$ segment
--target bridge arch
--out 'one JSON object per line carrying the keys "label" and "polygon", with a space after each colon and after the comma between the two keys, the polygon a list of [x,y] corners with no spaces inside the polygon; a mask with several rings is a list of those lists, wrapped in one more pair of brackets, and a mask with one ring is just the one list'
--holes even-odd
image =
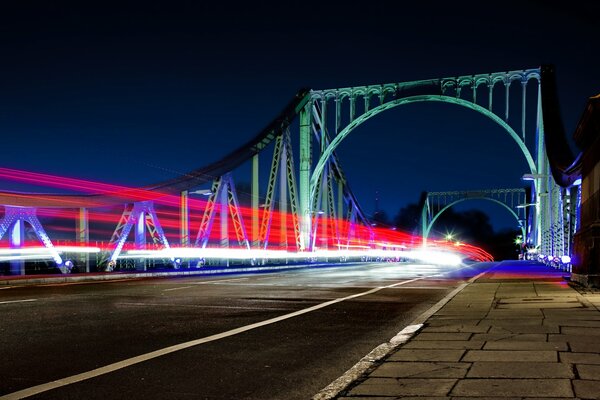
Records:
{"label": "bridge arch", "polygon": [[[509,211],[518,223],[520,227],[523,239],[526,237],[526,228],[521,222],[516,212],[510,207],[506,204],[496,199],[481,196],[479,197],[472,197],[459,199],[452,202],[446,205],[435,214],[431,220],[432,221],[427,221],[423,217],[423,225],[422,234],[424,243],[425,243],[433,226],[436,221],[442,214],[453,206],[457,204],[465,201],[476,200],[485,200],[493,202],[502,206]],[[426,207],[427,203],[423,206]]]}
{"label": "bridge arch", "polygon": [[491,111],[477,104],[460,98],[443,95],[416,95],[393,100],[382,104],[360,115],[341,130],[329,144],[322,153],[313,171],[310,181],[310,196],[311,202],[314,201],[317,187],[322,173],[329,158],[333,155],[335,150],[348,135],[356,128],[371,118],[383,112],[401,105],[423,102],[441,102],[455,104],[478,112],[495,122],[507,132],[512,139],[516,142],[524,156],[529,167],[531,174],[537,174],[537,169],[536,164],[529,150],[514,129],[499,117]]}

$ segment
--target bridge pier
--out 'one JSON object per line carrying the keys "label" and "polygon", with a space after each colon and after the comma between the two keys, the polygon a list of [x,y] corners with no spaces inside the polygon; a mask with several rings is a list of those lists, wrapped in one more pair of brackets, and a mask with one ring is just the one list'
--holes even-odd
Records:
{"label": "bridge pier", "polygon": [[[23,247],[25,236],[25,230],[24,221],[18,218],[13,224],[9,230],[9,245],[11,249],[19,249]],[[25,275],[25,262],[22,258],[11,260],[10,265],[10,275]]]}

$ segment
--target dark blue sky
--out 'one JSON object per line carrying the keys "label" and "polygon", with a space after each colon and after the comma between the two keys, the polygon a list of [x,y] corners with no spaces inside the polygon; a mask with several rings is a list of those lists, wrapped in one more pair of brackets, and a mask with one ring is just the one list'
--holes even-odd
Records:
{"label": "dark blue sky", "polygon": [[[300,87],[319,89],[531,68],[547,62],[556,65],[563,117],[568,135],[572,134],[587,98],[600,92],[600,82],[597,26],[600,9],[595,1],[541,1],[425,2],[408,6],[402,2],[310,2],[302,1],[233,3],[155,1],[107,3],[31,1],[0,7],[0,129],[2,133],[1,166],[137,186],[165,179],[214,161],[253,136],[275,116]],[[520,186],[526,165],[511,139],[486,118],[451,105],[424,104],[395,109],[365,123],[342,144],[339,153],[355,192],[367,211],[373,212],[376,189],[380,194],[380,205],[391,217],[408,202],[416,202],[421,190],[432,191]],[[507,212],[486,207],[496,227],[514,226]]]}

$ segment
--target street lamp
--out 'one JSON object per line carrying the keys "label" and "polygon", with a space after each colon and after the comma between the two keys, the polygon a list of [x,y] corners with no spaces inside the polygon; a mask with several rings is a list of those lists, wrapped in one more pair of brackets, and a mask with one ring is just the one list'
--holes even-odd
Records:
{"label": "street lamp", "polygon": [[536,203],[524,203],[526,204],[522,204],[516,205],[516,208],[521,209],[523,209],[530,206],[535,206],[538,204]]}
{"label": "street lamp", "polygon": [[522,180],[527,181],[533,181],[540,178],[545,178],[549,176],[550,175],[542,174],[524,174],[521,178]]}
{"label": "street lamp", "polygon": [[209,189],[201,189],[203,190],[198,190],[189,192],[189,194],[198,194],[202,195],[209,196],[213,194],[211,190]]}

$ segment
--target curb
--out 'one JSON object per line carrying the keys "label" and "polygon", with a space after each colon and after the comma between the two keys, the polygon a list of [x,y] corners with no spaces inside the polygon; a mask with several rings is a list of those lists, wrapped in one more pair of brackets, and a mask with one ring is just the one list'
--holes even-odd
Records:
{"label": "curb", "polygon": [[486,269],[486,270],[471,278],[466,282],[460,285],[430,308],[419,316],[387,342],[376,347],[342,375],[312,397],[312,400],[329,400],[334,399],[343,391],[349,388],[351,384],[369,372],[378,365],[379,361],[388,356],[398,348],[414,337],[423,327],[425,322],[433,315],[437,312],[466,287],[496,266]]}

